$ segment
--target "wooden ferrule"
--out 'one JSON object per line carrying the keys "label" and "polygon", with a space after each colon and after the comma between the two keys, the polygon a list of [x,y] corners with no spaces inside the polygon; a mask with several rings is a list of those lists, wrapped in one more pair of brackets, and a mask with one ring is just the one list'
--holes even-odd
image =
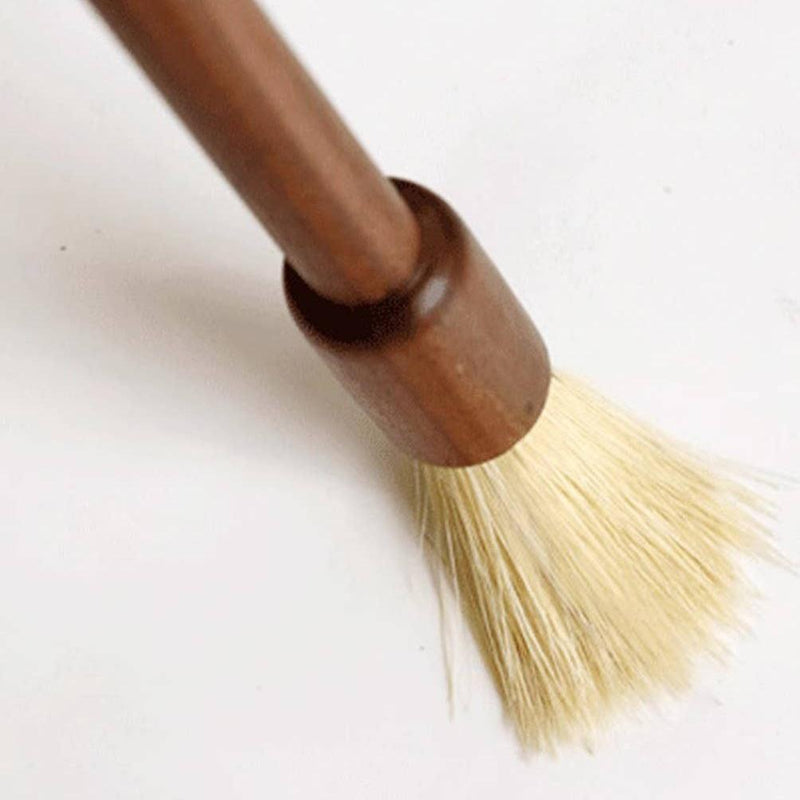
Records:
{"label": "wooden ferrule", "polygon": [[548,354],[538,331],[483,249],[453,210],[437,195],[409,181],[392,181],[418,221],[421,246],[413,276],[404,287],[376,303],[345,305],[320,296],[286,261],[284,272],[285,292],[295,321],[343,384],[395,444],[415,458],[441,466],[467,466],[501,455],[530,430],[544,406],[550,379]]}

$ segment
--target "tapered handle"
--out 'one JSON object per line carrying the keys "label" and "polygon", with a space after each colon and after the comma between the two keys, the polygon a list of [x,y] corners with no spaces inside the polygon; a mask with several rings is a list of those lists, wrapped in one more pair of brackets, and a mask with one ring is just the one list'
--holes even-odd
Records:
{"label": "tapered handle", "polygon": [[417,262],[419,234],[417,222],[395,188],[378,170],[253,0],[91,0],[279,245],[302,278],[320,294],[338,302],[353,304],[378,301],[409,283]]}

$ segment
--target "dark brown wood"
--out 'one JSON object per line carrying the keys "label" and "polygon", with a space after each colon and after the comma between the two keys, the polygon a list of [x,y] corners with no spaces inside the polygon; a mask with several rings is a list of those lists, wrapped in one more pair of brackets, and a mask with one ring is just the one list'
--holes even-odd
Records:
{"label": "dark brown wood", "polygon": [[310,285],[325,296],[349,303],[378,300],[407,282],[417,260],[419,236],[415,221],[391,184],[380,173],[253,0],[91,0],[97,8]]}
{"label": "dark brown wood", "polygon": [[447,204],[427,190],[407,182],[390,183],[377,170],[252,0],[92,0],[287,255],[284,286],[296,321],[350,391],[396,444],[420,460],[447,466],[463,466],[485,461],[506,451],[532,427],[544,405],[551,376],[547,352],[537,330],[481,247]]}
{"label": "dark brown wood", "polygon": [[548,354],[538,331],[482,248],[452,209],[436,195],[408,181],[395,182],[417,219],[422,233],[418,272],[409,288],[373,305],[343,306],[319,295],[287,263],[283,277],[287,298],[296,321],[338,377],[390,438],[400,447],[419,460],[446,466],[466,466],[496,457],[515,444],[534,424],[545,404],[550,378]]}

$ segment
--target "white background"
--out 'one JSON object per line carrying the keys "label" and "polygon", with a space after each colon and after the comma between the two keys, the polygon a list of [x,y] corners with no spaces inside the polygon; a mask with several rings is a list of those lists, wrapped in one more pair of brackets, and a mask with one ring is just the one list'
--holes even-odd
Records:
{"label": "white background", "polygon": [[[616,724],[591,753],[568,748],[557,758],[521,758],[490,681],[467,643],[468,698],[449,719],[441,659],[435,594],[412,537],[404,466],[294,331],[279,292],[279,254],[87,7],[77,0],[0,0],[0,798],[23,798],[712,798],[796,798],[800,792],[800,588],[790,574],[761,567],[753,573],[765,596],[727,669],[705,668],[692,694]],[[698,0],[643,2],[275,0],[271,12],[385,170],[426,183],[452,200],[496,259],[543,331],[555,362],[587,377],[642,416],[705,449],[779,473],[798,475],[800,398],[800,7],[794,2]],[[798,492],[785,491],[776,530],[781,549],[797,562]]]}

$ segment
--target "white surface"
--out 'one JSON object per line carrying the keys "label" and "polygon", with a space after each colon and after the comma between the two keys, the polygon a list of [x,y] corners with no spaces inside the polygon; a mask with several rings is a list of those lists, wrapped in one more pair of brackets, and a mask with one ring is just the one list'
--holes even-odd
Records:
{"label": "white surface", "polygon": [[[474,652],[469,706],[448,719],[435,597],[411,535],[405,479],[396,458],[292,328],[279,292],[279,254],[84,5],[73,0],[0,1],[0,798],[21,798],[682,798],[796,798],[800,792],[799,582],[775,569],[755,572],[765,596],[750,636],[737,645],[729,669],[707,669],[692,695],[616,726],[592,755],[579,750],[523,761]],[[446,195],[471,223],[538,321],[557,363],[585,376],[647,418],[709,450],[778,472],[798,474],[800,398],[800,8],[795,2],[397,2],[274,0],[272,12],[385,169],[421,180]],[[783,551],[798,561],[798,492],[784,494],[777,532]]]}

